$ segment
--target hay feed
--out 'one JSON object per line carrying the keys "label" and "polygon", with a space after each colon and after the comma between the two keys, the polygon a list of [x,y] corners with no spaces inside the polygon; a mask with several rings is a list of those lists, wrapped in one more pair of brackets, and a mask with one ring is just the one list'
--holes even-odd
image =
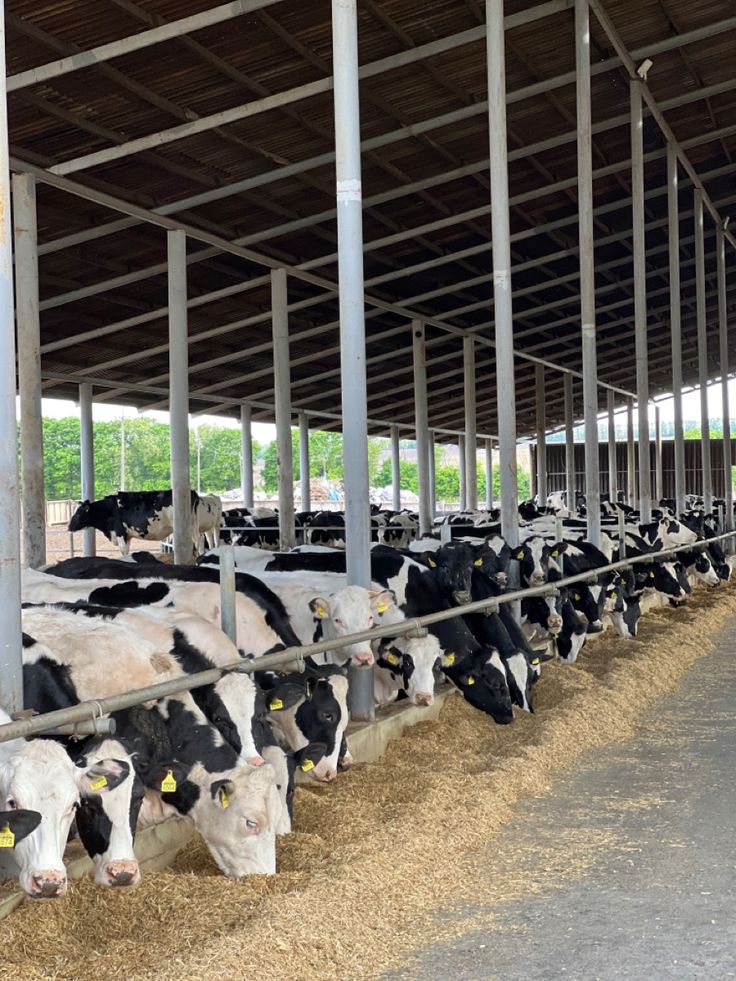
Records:
{"label": "hay feed", "polygon": [[[547,664],[535,691],[535,716],[520,715],[512,726],[498,727],[459,698],[449,699],[438,721],[418,724],[389,746],[382,762],[356,766],[330,787],[306,786],[297,790],[295,832],[279,843],[278,876],[230,882],[218,874],[200,842],[193,842],[168,871],[150,875],[134,891],[103,891],[89,880],[73,884],[65,902],[27,904],[0,925],[4,937],[0,974],[17,978],[86,981],[121,978],[142,981],[227,977],[271,981],[376,978],[426,937],[423,915],[469,896],[463,854],[488,844],[521,796],[545,791],[556,773],[575,762],[584,750],[629,736],[655,700],[672,689],[690,666],[712,646],[718,628],[736,613],[736,598],[729,586],[713,592],[697,590],[687,608],[654,610],[642,620],[639,637],[631,642],[607,635],[587,647],[576,665]],[[443,938],[452,935],[453,923],[443,923]]]}

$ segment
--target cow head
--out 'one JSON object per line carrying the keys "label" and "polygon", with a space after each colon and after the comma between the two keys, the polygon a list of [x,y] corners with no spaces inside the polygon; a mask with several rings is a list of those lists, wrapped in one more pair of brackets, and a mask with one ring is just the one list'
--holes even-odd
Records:
{"label": "cow head", "polygon": [[420,638],[402,638],[381,651],[377,664],[390,671],[395,676],[401,676],[403,688],[412,704],[423,706],[431,706],[434,701],[435,676],[442,666],[442,653],[438,639],[430,634]]}
{"label": "cow head", "polygon": [[256,685],[248,675],[236,672],[223,675],[214,685],[203,686],[192,691],[193,699],[229,745],[247,762],[255,766],[262,765],[263,760],[256,748],[253,733],[257,693]]}
{"label": "cow head", "polygon": [[443,545],[435,552],[428,552],[423,555],[423,562],[432,570],[435,580],[448,600],[456,605],[462,605],[471,601],[472,577],[474,554],[472,548],[463,542],[450,542]]}
{"label": "cow head", "polygon": [[529,586],[539,585],[546,582],[560,579],[562,575],[561,567],[557,560],[567,548],[567,544],[563,542],[551,544],[546,543],[542,537],[534,536],[516,548],[512,549],[512,557],[520,562],[520,573],[522,582]]}
{"label": "cow head", "polygon": [[76,766],[93,773],[110,756],[110,766],[118,782],[113,786],[105,772],[100,773],[90,786],[96,787],[105,779],[108,793],[82,797],[77,811],[76,820],[80,838],[95,867],[95,880],[99,885],[117,887],[137,884],[140,880],[140,870],[133,850],[135,831],[144,794],[143,784],[135,769],[132,759],[125,744],[117,739],[97,739],[85,745],[83,753],[76,758]]}
{"label": "cow head", "polygon": [[19,879],[22,889],[33,898],[53,898],[66,894],[67,882],[63,854],[71,825],[82,796],[108,795],[129,775],[128,763],[112,759],[100,760],[86,769],[76,768],[60,744],[41,739],[28,742],[6,760],[0,770],[0,805],[5,810],[32,810],[40,814],[42,819],[39,827],[15,845],[14,858],[19,867]]}
{"label": "cow head", "polygon": [[635,575],[637,590],[652,589],[678,604],[683,603],[687,601],[688,592],[680,582],[675,564],[671,562],[653,562],[637,566]]}
{"label": "cow head", "polygon": [[67,527],[69,532],[77,532],[82,530],[89,526],[90,515],[91,511],[91,503],[88,499],[80,503],[72,516]]}
{"label": "cow head", "polygon": [[706,552],[702,552],[688,568],[688,570],[694,577],[698,581],[711,588],[719,587],[721,579],[710,558]]}
{"label": "cow head", "polygon": [[[310,601],[309,605],[316,622],[321,624],[323,639],[335,639],[372,628],[376,617],[385,613],[395,605],[395,598],[389,590],[372,591],[359,586],[348,586],[327,597],[316,597]],[[373,665],[373,654],[368,640],[340,648],[335,652],[337,657],[344,660],[351,659],[354,664]]]}
{"label": "cow head", "polygon": [[276,783],[276,774],[270,765],[255,767],[240,761],[233,769],[220,773],[209,773],[199,762],[193,766],[187,778],[201,789],[189,813],[217,865],[227,877],[236,879],[253,874],[274,874],[276,870],[275,839],[282,808]]}

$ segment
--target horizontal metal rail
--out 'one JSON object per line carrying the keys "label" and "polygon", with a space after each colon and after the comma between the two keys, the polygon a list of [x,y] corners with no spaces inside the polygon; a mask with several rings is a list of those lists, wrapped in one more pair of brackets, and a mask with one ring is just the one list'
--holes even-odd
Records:
{"label": "horizontal metal rail", "polygon": [[727,532],[710,539],[623,560],[539,586],[521,589],[431,614],[357,632],[337,639],[311,643],[249,660],[241,660],[219,667],[105,698],[81,702],[77,705],[0,725],[0,742],[41,734],[52,728],[93,719],[143,703],[215,683],[225,674],[234,671],[249,673],[277,668],[294,661],[301,670],[305,657],[342,648],[355,643],[386,637],[409,636],[423,636],[426,627],[464,615],[482,612],[496,612],[501,604],[517,602],[529,597],[553,595],[561,588],[593,579],[606,572],[623,570],[632,566],[671,557],[682,551],[703,550],[714,542],[732,538],[733,532]]}

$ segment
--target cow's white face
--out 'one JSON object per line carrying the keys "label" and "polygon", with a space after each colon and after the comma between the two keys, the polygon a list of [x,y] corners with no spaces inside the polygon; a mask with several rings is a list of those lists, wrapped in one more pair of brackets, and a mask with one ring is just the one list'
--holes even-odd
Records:
{"label": "cow's white face", "polygon": [[199,797],[189,813],[217,865],[226,876],[237,879],[252,874],[276,874],[275,837],[281,809],[274,770],[268,764],[255,768],[244,763],[234,769],[220,773],[208,773],[201,764],[195,764],[187,777],[200,788]]}
{"label": "cow's white face", "polygon": [[106,791],[96,783],[103,775],[111,786],[120,775],[114,760],[105,760],[88,769],[77,768],[61,746],[49,740],[30,741],[5,760],[0,770],[0,798],[3,810],[25,809],[37,811],[42,817],[40,826],[15,847],[14,858],[19,868],[19,882],[24,891],[33,898],[51,898],[64,895],[67,888],[67,879],[63,856],[70,828],[81,794],[93,794]]}
{"label": "cow's white face", "polygon": [[[258,766],[264,762],[256,748],[253,737],[252,724],[255,711],[256,687],[252,679],[246,674],[233,673],[224,675],[216,684],[214,690],[221,700],[237,732],[241,746],[239,755],[251,765]],[[217,720],[213,719],[213,724],[218,727]]]}
{"label": "cow's white face", "polygon": [[[324,639],[334,639],[360,631],[371,629],[377,614],[385,613],[393,603],[393,596],[387,591],[376,592],[357,586],[349,586],[336,592],[327,598],[315,597],[310,604],[316,618],[322,620],[322,631]],[[353,663],[371,665],[375,660],[368,640],[344,647],[335,652],[339,664],[343,663],[348,659],[352,659]]]}
{"label": "cow's white face", "polygon": [[402,641],[400,645],[403,655],[404,662],[413,668],[409,674],[406,689],[410,701],[417,705],[429,706],[433,704],[435,680],[434,668],[441,665],[441,650],[439,642],[435,636],[429,634],[422,638],[410,638]]}
{"label": "cow's white face", "polygon": [[[95,865],[95,882],[106,887],[135,886],[140,880],[140,870],[134,851],[134,832],[143,795],[143,786],[135,771],[132,758],[119,740],[106,739],[92,753],[85,756],[86,767],[91,767],[108,762],[123,778],[120,783],[107,793],[83,798],[77,814],[77,826],[84,845]],[[122,770],[127,766],[127,774]]]}
{"label": "cow's white face", "polygon": [[[521,708],[530,713],[531,709],[528,699],[528,693],[530,681],[530,665],[523,653],[517,652],[505,660],[504,665],[512,696],[512,700]],[[519,695],[514,698],[514,693],[511,689],[515,686]]]}
{"label": "cow's white face", "polygon": [[658,527],[657,537],[660,538],[665,549],[681,545],[691,544],[697,541],[697,533],[689,528],[677,519],[669,518],[664,518],[660,520]]}

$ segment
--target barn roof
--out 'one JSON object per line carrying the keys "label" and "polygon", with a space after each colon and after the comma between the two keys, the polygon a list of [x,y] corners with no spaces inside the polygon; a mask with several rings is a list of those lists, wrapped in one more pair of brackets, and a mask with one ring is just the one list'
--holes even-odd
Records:
{"label": "barn roof", "polygon": [[[241,400],[253,402],[255,419],[273,419],[269,268],[288,268],[293,407],[316,414],[314,425],[339,427],[340,397],[330,0],[241,0],[215,23],[195,18],[214,8],[208,0],[6,0],[12,169],[37,174],[44,395],[75,397],[79,381],[94,381],[96,398],[158,408],[168,406],[166,232],[172,221],[188,229],[191,411],[236,414]],[[359,0],[359,26],[369,419],[372,433],[385,433],[389,422],[413,426],[410,318],[427,320],[429,425],[449,433],[463,429],[462,334],[477,334],[478,433],[497,432],[483,3],[478,0]],[[507,0],[505,10],[518,433],[534,431],[534,359],[581,371],[577,241],[575,54],[572,0],[537,3]],[[631,55],[654,60],[647,84],[717,208],[726,215],[736,198],[736,18],[732,0],[604,0],[604,8]],[[635,386],[628,76],[607,36],[592,16],[596,294],[599,379],[617,388],[617,405]],[[671,390],[665,141],[654,118],[644,113],[649,356],[652,395]],[[697,381],[692,185],[681,173],[680,192],[684,382]],[[712,377],[719,375],[714,224],[706,218],[706,288]],[[51,77],[42,66],[133,36],[135,50]],[[547,425],[563,422],[561,374],[548,372]],[[184,35],[165,26],[184,19],[195,26]],[[141,221],[139,209],[157,213],[160,226]],[[573,389],[580,414],[582,379],[576,375]],[[736,277],[730,275],[728,305],[733,313]]]}

